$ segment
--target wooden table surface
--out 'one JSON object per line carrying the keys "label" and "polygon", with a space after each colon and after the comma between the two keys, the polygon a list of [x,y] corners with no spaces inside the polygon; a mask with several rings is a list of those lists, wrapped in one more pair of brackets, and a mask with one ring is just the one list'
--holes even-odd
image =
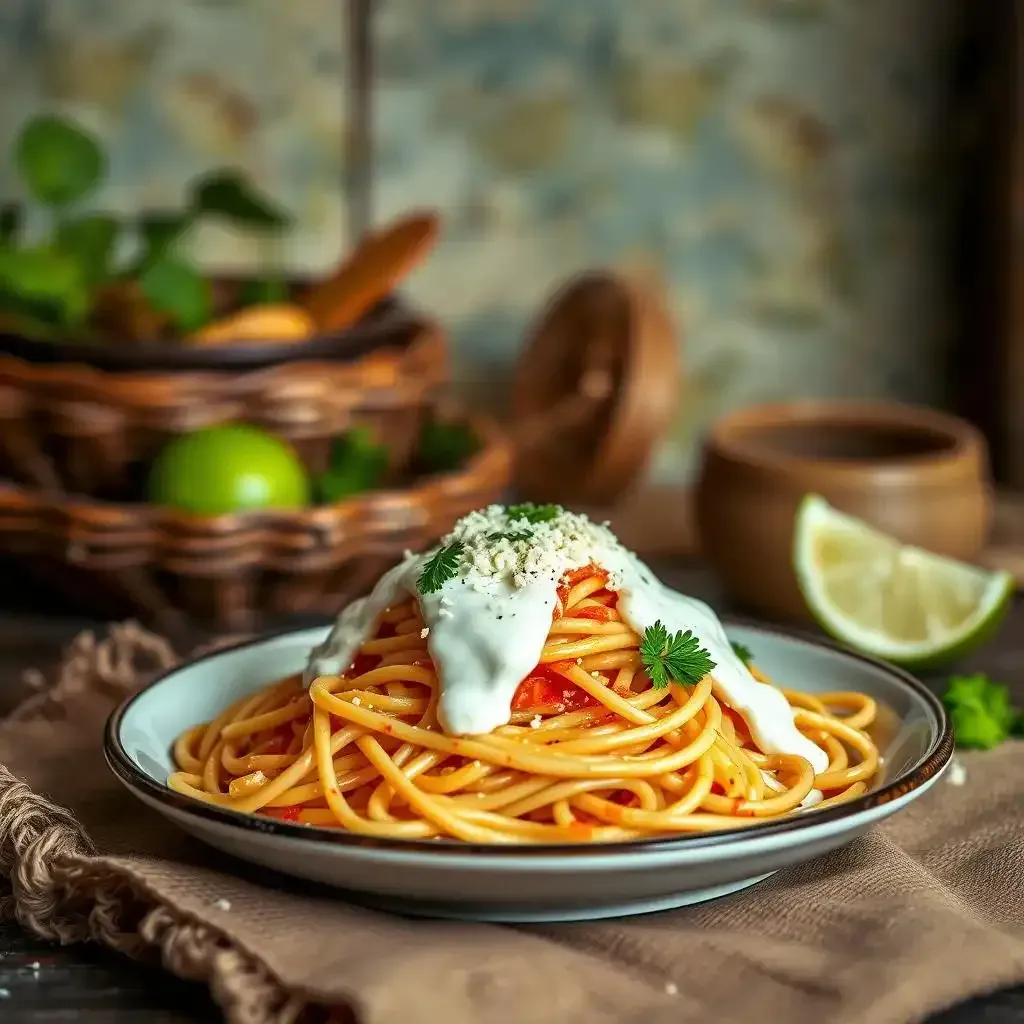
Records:
{"label": "wooden table surface", "polygon": [[[140,1024],[179,1024],[219,1021],[221,1016],[203,988],[154,969],[143,967],[98,947],[55,947],[31,938],[15,924],[0,924],[0,1021],[16,1021],[22,1024]],[[82,628],[97,628],[97,624],[74,614],[43,616],[41,609],[54,607],[20,585],[14,587],[0,582],[0,606],[22,609],[0,613],[0,715],[6,712],[28,693],[21,677],[25,668],[53,666],[63,646]],[[999,637],[963,667],[985,671],[1011,685],[1019,703],[1024,703],[1024,600],[1019,597]],[[1024,1024],[1024,986],[982,997],[932,1018],[931,1024]],[[661,576],[678,589],[702,596],[728,611],[708,574],[698,567],[655,564]],[[0,563],[0,581],[5,576]]]}

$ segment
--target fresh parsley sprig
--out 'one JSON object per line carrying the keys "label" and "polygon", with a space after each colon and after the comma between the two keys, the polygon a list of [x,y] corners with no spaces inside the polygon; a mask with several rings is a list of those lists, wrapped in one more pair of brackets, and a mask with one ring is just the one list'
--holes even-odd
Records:
{"label": "fresh parsley sprig", "polygon": [[460,541],[455,541],[441,548],[425,563],[418,580],[418,588],[421,594],[433,593],[441,589],[444,584],[458,575],[462,555],[464,551],[464,544]]}
{"label": "fresh parsley sprig", "polygon": [[731,646],[733,651],[740,660],[749,668],[753,660],[753,655],[750,649],[744,645],[738,642],[731,642]]}
{"label": "fresh parsley sprig", "polygon": [[991,749],[999,745],[1012,735],[1024,736],[1024,709],[1014,708],[1008,686],[992,680],[982,672],[971,675],[959,675],[950,677],[942,697],[953,724],[956,744],[963,749]]}
{"label": "fresh parsley sprig", "polygon": [[534,524],[551,521],[557,517],[562,510],[558,505],[550,504],[538,505],[531,503],[524,503],[510,506],[506,510],[506,514],[509,519],[516,520],[524,520],[530,524]]}
{"label": "fresh parsley sprig", "polygon": [[669,634],[663,623],[659,620],[643,632],[640,645],[641,659],[653,686],[657,689],[665,688],[672,680],[684,685],[695,685],[716,666],[707,650],[701,648],[699,639],[689,630]]}

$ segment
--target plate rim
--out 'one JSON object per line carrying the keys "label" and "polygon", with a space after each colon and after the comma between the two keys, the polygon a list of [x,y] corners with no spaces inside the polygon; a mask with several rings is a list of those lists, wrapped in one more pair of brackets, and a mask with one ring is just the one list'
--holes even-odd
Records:
{"label": "plate rim", "polygon": [[120,724],[134,703],[178,673],[212,659],[316,629],[327,629],[330,623],[285,629],[246,639],[208,651],[160,673],[143,688],[123,699],[108,716],[104,729],[103,754],[109,769],[128,790],[136,789],[182,813],[265,836],[275,836],[328,847],[441,855],[452,853],[498,858],[567,856],[576,859],[651,851],[696,850],[727,846],[740,840],[815,831],[820,827],[876,810],[913,792],[935,778],[947,765],[955,752],[952,723],[941,700],[923,682],[904,669],[832,641],[791,628],[757,624],[726,615],[723,625],[803,645],[864,664],[892,678],[920,698],[935,718],[936,735],[920,761],[880,788],[840,805],[809,814],[776,819],[732,829],[617,842],[586,844],[488,844],[439,839],[404,839],[370,836],[288,822],[223,808],[193,799],[153,780],[134,763],[120,739]]}

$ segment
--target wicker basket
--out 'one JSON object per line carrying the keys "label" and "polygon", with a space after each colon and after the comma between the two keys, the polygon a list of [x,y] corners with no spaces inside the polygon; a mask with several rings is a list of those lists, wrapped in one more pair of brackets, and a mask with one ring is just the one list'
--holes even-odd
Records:
{"label": "wicker basket", "polygon": [[0,484],[0,553],[10,556],[95,616],[134,614],[167,630],[189,624],[221,630],[244,630],[285,618],[333,615],[345,601],[364,592],[404,550],[423,547],[448,530],[458,517],[499,497],[509,482],[512,459],[509,444],[495,427],[486,422],[472,422],[484,444],[460,471],[415,480],[406,490],[377,491],[332,505],[293,512],[252,513],[202,518],[143,504],[122,504],[45,493],[13,484]]}
{"label": "wicker basket", "polygon": [[237,359],[253,350],[211,356],[210,369],[124,369],[64,362],[43,363],[9,349],[0,356],[0,474],[33,488],[129,500],[137,496],[143,469],[170,437],[201,427],[232,420],[254,422],[293,442],[313,473],[325,468],[332,438],[355,424],[367,424],[390,451],[393,471],[404,467],[418,435],[424,412],[447,377],[447,346],[437,326],[406,314],[349,331],[350,338],[322,339],[305,349],[310,358],[263,364]]}

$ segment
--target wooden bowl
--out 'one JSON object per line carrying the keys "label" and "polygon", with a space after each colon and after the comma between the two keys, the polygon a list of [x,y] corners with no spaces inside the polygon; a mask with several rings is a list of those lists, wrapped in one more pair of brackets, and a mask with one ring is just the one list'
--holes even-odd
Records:
{"label": "wooden bowl", "polygon": [[510,481],[512,458],[509,442],[489,421],[473,420],[472,425],[484,443],[459,471],[412,479],[406,488],[372,492],[334,504],[295,511],[268,511],[200,518],[145,504],[113,503],[90,498],[49,494],[14,484],[0,484],[0,554],[10,556],[94,616],[119,617],[130,613],[167,630],[188,623],[218,630],[243,630],[288,617],[333,616],[345,602],[366,591],[405,550],[421,548],[443,534],[464,514],[498,499]]}
{"label": "wooden bowl", "polygon": [[723,418],[713,427],[706,443],[695,501],[696,520],[702,551],[736,601],[777,618],[803,620],[809,617],[792,568],[791,555],[795,514],[806,493],[818,493],[840,510],[860,518],[904,542],[963,561],[974,562],[981,553],[991,521],[991,491],[987,450],[981,434],[966,422],[937,411],[892,403],[838,402],[799,402],[748,407]]}
{"label": "wooden bowl", "polygon": [[[169,369],[163,356],[148,363],[120,363],[114,368],[61,349],[68,362],[40,362],[12,354],[0,355],[0,472],[21,484],[43,491],[85,494],[113,500],[134,500],[147,465],[171,437],[205,426],[236,420],[251,422],[293,442],[313,473],[325,469],[332,439],[355,425],[367,425],[389,449],[393,472],[403,469],[418,437],[424,414],[448,376],[447,344],[436,324],[393,310],[343,333],[350,337],[289,347],[304,350],[306,357],[260,363],[246,360],[253,347],[195,350],[188,358],[207,358],[202,368],[184,364]],[[110,359],[120,350],[110,347],[105,353]]]}

